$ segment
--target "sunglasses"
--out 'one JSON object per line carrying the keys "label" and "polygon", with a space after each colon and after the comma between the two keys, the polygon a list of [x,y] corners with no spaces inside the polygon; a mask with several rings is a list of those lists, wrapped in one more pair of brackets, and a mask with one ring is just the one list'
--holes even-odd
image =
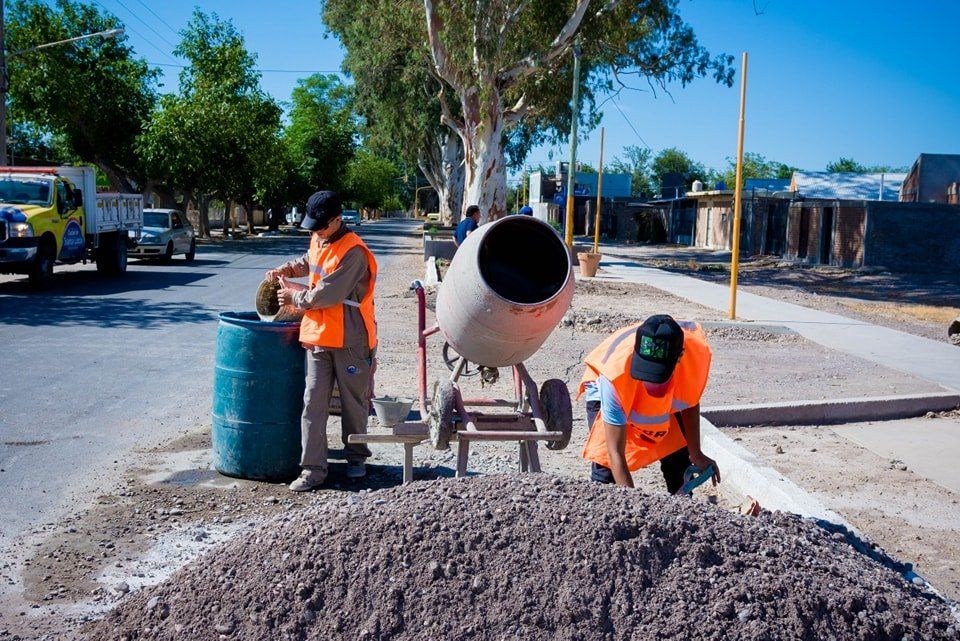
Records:
{"label": "sunglasses", "polygon": [[328,228],[333,221],[334,221],[341,217],[338,215],[331,219],[321,226],[317,227],[314,231],[322,231]]}

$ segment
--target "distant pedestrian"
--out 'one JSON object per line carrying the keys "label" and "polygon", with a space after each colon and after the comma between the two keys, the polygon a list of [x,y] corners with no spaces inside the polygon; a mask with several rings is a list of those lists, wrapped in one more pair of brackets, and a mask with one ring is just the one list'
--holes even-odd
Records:
{"label": "distant pedestrian", "polygon": [[[374,288],[377,272],[376,260],[359,236],[342,223],[340,198],[334,191],[320,191],[310,196],[301,227],[312,232],[309,251],[301,257],[265,273],[268,280],[279,280],[283,288],[277,293],[280,305],[292,304],[305,310],[298,339],[306,350],[307,373],[302,420],[302,474],[289,486],[292,491],[305,491],[321,485],[327,476],[327,422],[334,381],[340,390],[342,436],[346,451],[348,478],[362,478],[365,474],[365,460],[372,454],[366,444],[348,444],[349,434],[366,434],[371,372],[377,341],[377,331],[374,308]],[[310,276],[309,288],[297,289],[285,279]]]}
{"label": "distant pedestrian", "polygon": [[464,217],[457,226],[454,233],[454,242],[458,248],[472,232],[478,229],[480,218],[480,208],[476,205],[470,205],[467,209]]}

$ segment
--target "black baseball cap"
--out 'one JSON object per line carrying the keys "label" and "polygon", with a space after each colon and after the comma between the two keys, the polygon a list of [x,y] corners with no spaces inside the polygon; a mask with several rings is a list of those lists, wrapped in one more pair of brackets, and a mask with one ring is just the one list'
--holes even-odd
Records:
{"label": "black baseball cap", "polygon": [[648,318],[637,330],[633,355],[631,360],[630,373],[632,378],[656,384],[662,384],[669,380],[682,353],[684,337],[682,328],[670,315],[655,315]]}
{"label": "black baseball cap", "polygon": [[311,195],[307,202],[305,214],[300,227],[309,231],[317,231],[323,229],[332,220],[343,213],[339,195],[332,191],[318,191]]}

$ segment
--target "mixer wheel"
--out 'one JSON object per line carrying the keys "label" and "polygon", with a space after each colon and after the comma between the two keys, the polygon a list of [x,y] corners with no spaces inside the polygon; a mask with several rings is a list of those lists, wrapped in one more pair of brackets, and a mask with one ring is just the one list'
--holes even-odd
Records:
{"label": "mixer wheel", "polygon": [[445,450],[449,449],[450,440],[455,432],[453,421],[455,402],[453,383],[449,380],[443,379],[435,382],[434,389],[428,415],[430,441],[436,450]]}
{"label": "mixer wheel", "polygon": [[539,397],[541,408],[544,414],[543,418],[548,431],[555,431],[562,432],[564,438],[554,441],[546,441],[547,448],[553,450],[564,450],[569,443],[572,430],[573,414],[571,398],[565,382],[559,379],[549,379],[543,383],[540,389]]}

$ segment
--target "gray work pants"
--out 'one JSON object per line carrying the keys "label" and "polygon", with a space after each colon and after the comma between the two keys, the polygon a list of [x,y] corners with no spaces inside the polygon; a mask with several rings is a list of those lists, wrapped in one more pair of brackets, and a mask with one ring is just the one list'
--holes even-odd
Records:
{"label": "gray work pants", "polygon": [[337,382],[340,394],[342,439],[346,450],[346,457],[349,462],[362,462],[372,454],[366,444],[351,444],[347,443],[349,434],[366,434],[369,411],[369,391],[371,360],[371,350],[365,347],[326,349],[306,348],[306,381],[301,429],[302,445],[301,467],[326,471],[328,450],[326,429],[333,384]]}

